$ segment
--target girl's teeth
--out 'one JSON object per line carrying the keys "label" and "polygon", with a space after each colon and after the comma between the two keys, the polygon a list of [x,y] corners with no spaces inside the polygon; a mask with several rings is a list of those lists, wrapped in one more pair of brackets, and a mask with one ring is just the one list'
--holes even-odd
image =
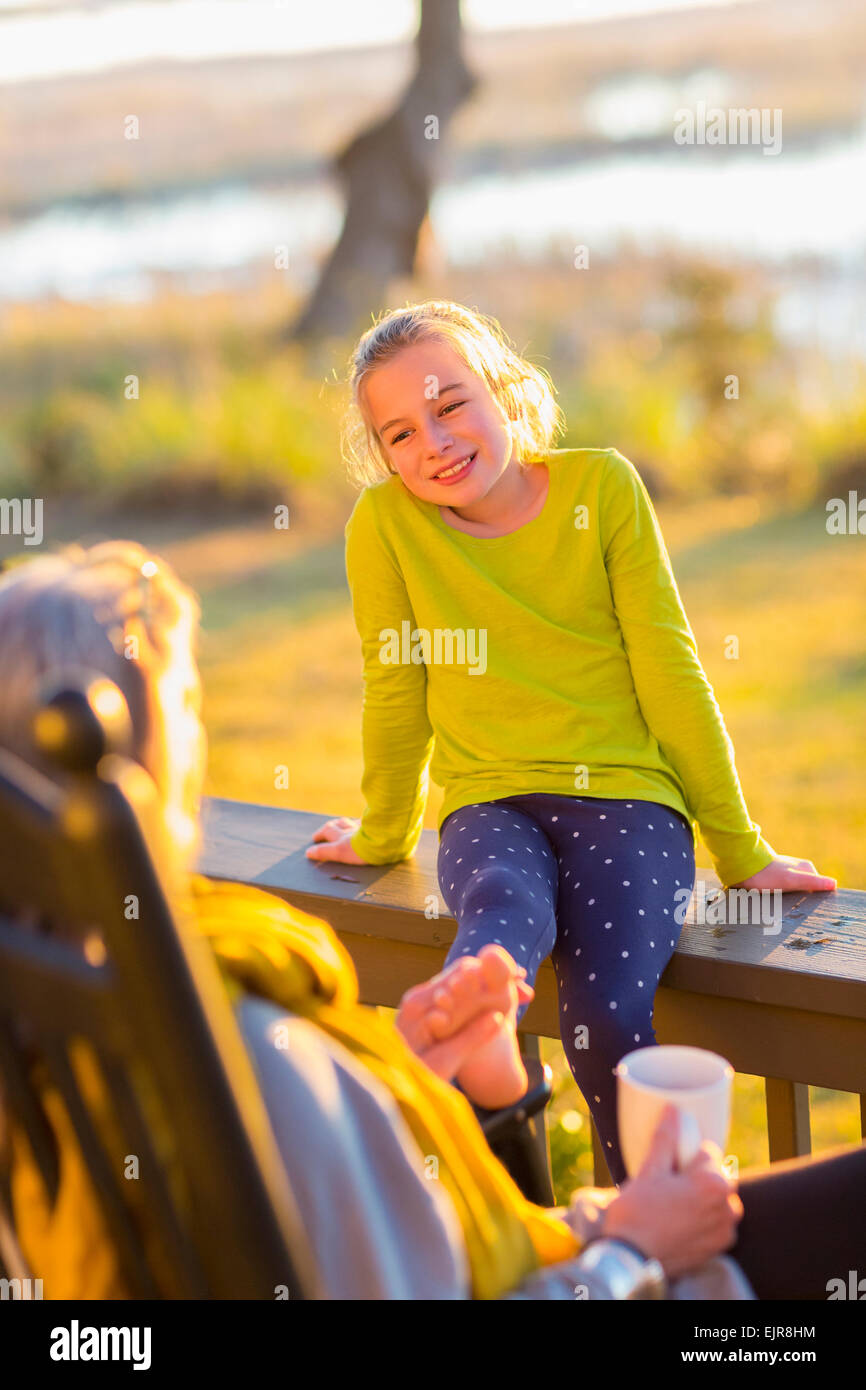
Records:
{"label": "girl's teeth", "polygon": [[462,469],[470,460],[472,456],[471,456],[457,465],[437,475],[439,478],[451,476]]}

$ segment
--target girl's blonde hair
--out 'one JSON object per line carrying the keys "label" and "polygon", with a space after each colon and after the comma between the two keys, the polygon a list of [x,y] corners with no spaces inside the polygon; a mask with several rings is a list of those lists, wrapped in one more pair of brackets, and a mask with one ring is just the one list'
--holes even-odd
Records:
{"label": "girl's blonde hair", "polygon": [[199,602],[166,562],[133,541],[108,541],[86,549],[76,546],[23,563],[0,577],[0,745],[46,773],[52,773],[33,738],[32,722],[44,680],[83,670],[107,677],[121,689],[130,710],[133,744],[130,754],[149,771],[164,794],[163,767],[149,765],[154,723],[153,684],[173,660],[177,633],[186,625],[193,644],[200,615]]}
{"label": "girl's blonde hair", "polygon": [[370,419],[362,387],[370,374],[404,348],[422,342],[437,341],[453,349],[471,370],[483,378],[509,421],[516,453],[522,463],[547,452],[558,435],[565,431],[565,417],[554,397],[554,387],[547,373],[526,360],[516,350],[496,320],[460,304],[444,300],[430,300],[386,312],[363,334],[350,357],[349,376],[350,401],[343,426],[342,451],[350,479],[362,488],[395,473]]}

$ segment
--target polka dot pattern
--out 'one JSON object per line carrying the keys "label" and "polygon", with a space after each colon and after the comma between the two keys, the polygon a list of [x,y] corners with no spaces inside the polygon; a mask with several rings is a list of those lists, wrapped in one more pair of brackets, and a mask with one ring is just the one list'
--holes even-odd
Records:
{"label": "polka dot pattern", "polygon": [[450,814],[441,827],[438,870],[443,896],[459,927],[446,962],[477,952],[484,943],[498,940],[525,969],[532,985],[541,962],[550,954],[556,977],[564,1048],[576,1083],[586,1097],[615,1183],[626,1177],[617,1137],[615,1065],[628,1050],[656,1043],[652,1023],[653,993],[676,947],[680,927],[675,912],[681,887],[694,887],[694,847],[691,827],[680,813],[654,802],[532,793],[466,806]]}

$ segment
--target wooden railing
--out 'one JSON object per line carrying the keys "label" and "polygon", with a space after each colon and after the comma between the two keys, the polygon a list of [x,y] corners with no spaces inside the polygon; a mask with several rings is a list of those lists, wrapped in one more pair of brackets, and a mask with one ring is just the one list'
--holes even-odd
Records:
{"label": "wooden railing", "polygon": [[[856,1093],[860,1098],[861,1132],[866,1138],[866,892],[843,891],[782,894],[783,918],[769,929],[741,921],[716,926],[686,919],[679,944],[657,990],[654,1019],[657,1040],[703,1046],[725,1055],[738,1072],[765,1077],[770,1161],[810,1152],[809,1084]],[[199,868],[204,875],[259,886],[328,921],[354,958],[363,1002],[396,1007],[406,989],[439,971],[456,929],[439,889],[436,871],[437,836],[425,830],[414,859],[383,867],[316,864],[304,856],[313,832],[328,816],[209,797],[203,805],[204,843]],[[548,960],[538,972],[535,999],[521,1022],[524,1038],[560,1036],[554,972]],[[700,868],[692,908],[719,883],[711,871]],[[595,1181],[602,1185],[611,1181],[594,1131]]]}

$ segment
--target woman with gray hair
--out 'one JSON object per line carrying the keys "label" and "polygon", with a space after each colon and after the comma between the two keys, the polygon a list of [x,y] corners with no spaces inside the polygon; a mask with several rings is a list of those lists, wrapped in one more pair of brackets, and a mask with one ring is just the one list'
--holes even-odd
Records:
{"label": "woman with gray hair", "polygon": [[[301,937],[326,1011],[297,1017],[280,988],[245,988],[233,995],[238,1023],[260,1077],[262,1093],[317,1266],[320,1298],[555,1299],[633,1297],[826,1298],[829,1280],[855,1266],[866,1242],[866,1146],[745,1175],[737,1186],[723,1173],[720,1152],[707,1143],[685,1171],[676,1172],[674,1113],[665,1114],[642,1172],[616,1190],[580,1189],[568,1208],[552,1212],[527,1204],[488,1149],[469,1104],[446,1080],[486,1038],[498,1015],[477,1017],[443,1046],[415,1056],[399,1035],[357,1004],[355,972],[328,926],[257,890],[210,884],[194,875],[206,746],[201,717],[201,686],[195,658],[200,605],[167,563],[134,542],[111,542],[32,560],[0,577],[0,745],[50,774],[30,730],[44,680],[79,670],[111,679],[125,695],[133,725],[132,755],[154,780],[177,864],[196,886],[202,931],[214,902],[254,920],[288,966],[297,965],[291,949]],[[19,1138],[10,1164],[16,1233],[29,1263],[42,1273],[48,1298],[126,1296],[72,1132],[57,1098],[48,1109],[57,1134],[61,1180],[55,1208],[50,1209]],[[439,1183],[426,1180],[431,1118],[460,1150],[459,1177],[450,1172],[444,1148]],[[327,1029],[330,1016],[340,1017],[339,1038]],[[778,1231],[785,1229],[785,1257],[780,1259]],[[219,932],[206,930],[218,955]]]}
{"label": "woman with gray hair", "polygon": [[186,858],[198,845],[198,810],[206,760],[206,739],[200,718],[201,686],[194,651],[201,611],[195,593],[179,582],[171,567],[134,541],[107,541],[85,549],[77,545],[14,567],[0,578],[0,744],[40,769],[48,770],[30,728],[40,682],[52,675],[85,670],[100,673],[118,685],[129,707],[133,740],[131,754],[154,778],[173,843]]}

